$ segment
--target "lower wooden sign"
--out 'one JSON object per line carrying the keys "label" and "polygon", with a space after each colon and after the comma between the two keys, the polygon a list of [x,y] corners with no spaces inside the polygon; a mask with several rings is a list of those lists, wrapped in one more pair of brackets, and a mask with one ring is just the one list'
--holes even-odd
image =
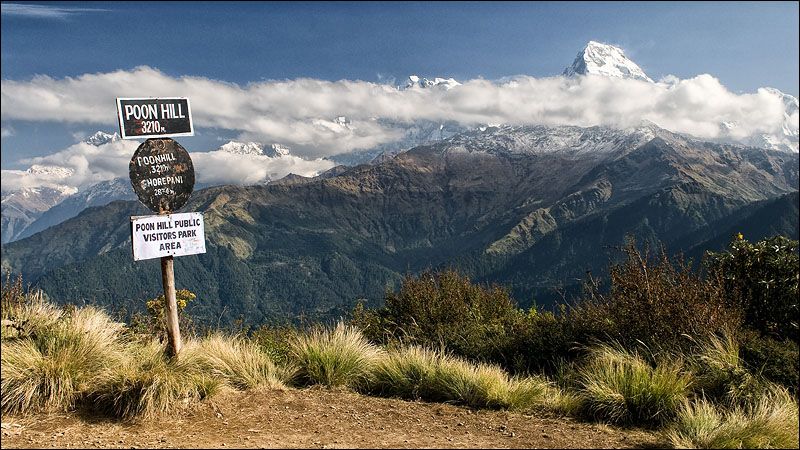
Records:
{"label": "lower wooden sign", "polygon": [[135,261],[170,256],[181,256],[205,253],[204,223],[202,213],[194,212],[190,213],[181,213],[131,217],[132,248]]}

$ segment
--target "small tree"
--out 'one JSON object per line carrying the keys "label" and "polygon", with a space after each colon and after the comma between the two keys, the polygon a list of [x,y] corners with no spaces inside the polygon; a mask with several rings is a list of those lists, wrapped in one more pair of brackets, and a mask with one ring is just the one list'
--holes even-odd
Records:
{"label": "small tree", "polygon": [[800,265],[798,255],[798,242],[781,236],[777,236],[754,243],[748,242],[740,232],[730,242],[727,251],[716,253],[708,252],[708,265],[722,274],[727,295],[738,300],[745,314],[745,324],[765,334],[781,339],[788,338],[798,342],[798,284],[800,280]]}
{"label": "small tree", "polygon": [[580,343],[587,343],[593,340],[606,341],[610,339],[630,349],[640,343],[659,348],[675,348],[691,344],[684,336],[699,336],[726,331],[733,332],[739,327],[741,314],[735,303],[727,297],[718,273],[710,271],[705,278],[695,271],[680,257],[671,260],[663,249],[654,254],[646,247],[641,251],[631,239],[623,248],[626,257],[622,262],[611,266],[609,275],[610,291],[606,294],[600,293],[591,285],[588,290],[589,297],[569,311],[565,321],[576,341]]}
{"label": "small tree", "polygon": [[[135,332],[158,336],[161,340],[166,337],[166,323],[165,300],[163,294],[146,302],[148,314],[146,318],[136,315],[131,320],[131,327]],[[188,331],[193,329],[193,324],[190,318],[184,312],[184,310],[190,302],[196,299],[196,294],[186,289],[181,289],[176,291],[176,301],[179,317],[179,325],[182,331]]]}

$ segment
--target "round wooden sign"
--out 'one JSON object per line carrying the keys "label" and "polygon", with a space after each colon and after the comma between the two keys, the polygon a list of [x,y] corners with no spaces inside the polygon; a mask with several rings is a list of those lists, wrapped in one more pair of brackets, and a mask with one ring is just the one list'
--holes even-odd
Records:
{"label": "round wooden sign", "polygon": [[141,202],[153,211],[159,213],[168,213],[176,211],[187,202],[192,192],[195,181],[194,168],[189,154],[182,146],[172,139],[148,139],[138,147],[130,162],[129,171],[132,186]]}

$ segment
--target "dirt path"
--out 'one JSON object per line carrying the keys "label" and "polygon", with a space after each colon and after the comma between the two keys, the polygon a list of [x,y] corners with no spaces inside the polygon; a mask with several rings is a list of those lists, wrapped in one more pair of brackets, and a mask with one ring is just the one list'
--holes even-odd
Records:
{"label": "dirt path", "polygon": [[3,417],[2,448],[327,448],[631,448],[658,446],[657,436],[647,431],[615,428],[603,425],[577,422],[570,419],[485,410],[476,411],[450,405],[368,397],[348,392],[311,389],[223,394],[193,409],[163,420],[132,424],[122,423],[83,413],[57,413]]}

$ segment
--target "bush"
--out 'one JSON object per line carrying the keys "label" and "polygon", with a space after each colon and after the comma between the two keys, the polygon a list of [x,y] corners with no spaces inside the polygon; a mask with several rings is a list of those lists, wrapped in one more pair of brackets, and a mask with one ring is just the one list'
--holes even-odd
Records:
{"label": "bush", "polygon": [[581,344],[595,340],[620,343],[626,348],[634,348],[641,343],[653,348],[676,350],[687,350],[693,345],[684,336],[701,336],[711,333],[720,333],[738,330],[740,322],[740,312],[727,298],[718,274],[710,273],[704,278],[692,270],[690,265],[679,258],[672,263],[662,249],[656,256],[652,256],[647,248],[641,251],[630,240],[623,249],[627,258],[621,263],[612,266],[610,270],[610,293],[601,295],[595,286],[588,287],[589,298],[570,310],[567,320],[573,338]]}
{"label": "bush", "polygon": [[219,378],[206,374],[206,368],[202,359],[196,342],[186,341],[179,358],[166,358],[164,351],[164,347],[155,340],[145,345],[131,345],[129,357],[108,376],[90,393],[90,397],[96,407],[109,413],[116,417],[128,420],[139,418],[146,419],[159,416],[213,395],[223,387],[223,383]]}
{"label": "bush", "polygon": [[306,335],[299,335],[291,342],[291,349],[292,359],[297,368],[297,381],[303,385],[321,384],[328,387],[343,386],[354,388],[364,385],[368,380],[373,368],[381,354],[380,350],[368,341],[357,329],[339,323],[333,330],[325,329],[317,329]]}
{"label": "bush", "polygon": [[800,381],[800,350],[797,342],[787,339],[779,340],[766,336],[762,336],[756,331],[744,331],[740,338],[740,353],[743,364],[751,372],[759,374],[769,381],[782,385],[795,395],[799,392],[798,388]]}
{"label": "bush", "polygon": [[263,351],[267,353],[272,361],[281,366],[285,366],[290,363],[291,349],[291,342],[296,339],[299,332],[297,329],[291,326],[281,326],[275,327],[266,325],[262,325],[251,333],[249,339],[257,344]]}
{"label": "bush", "polygon": [[798,307],[798,285],[800,281],[800,258],[798,254],[798,241],[779,236],[753,243],[748,242],[740,234],[733,239],[726,252],[708,254],[707,266],[722,272],[726,295],[739,300],[745,313],[745,321],[748,326],[779,339],[791,339],[798,343],[798,318],[800,314]]}
{"label": "bush", "polygon": [[505,360],[510,361],[509,369],[516,373],[544,372],[551,374],[558,372],[560,366],[567,361],[571,361],[580,354],[580,344],[587,344],[594,333],[586,333],[582,336],[575,332],[582,327],[576,326],[575,316],[570,316],[566,307],[562,306],[560,315],[556,315],[550,312],[539,312],[534,308],[530,309],[525,319],[525,326],[515,331],[515,336],[507,347]]}
{"label": "bush", "polygon": [[798,448],[798,405],[784,388],[775,387],[750,406],[737,406],[729,410],[721,410],[705,399],[700,399],[692,403],[686,402],[680,408],[675,421],[665,434],[670,443],[677,448]]}
{"label": "bush", "polygon": [[[167,339],[166,316],[166,306],[165,297],[163,294],[146,301],[147,316],[137,313],[132,315],[130,322],[130,328],[134,334],[147,339],[155,336],[161,340]],[[191,318],[184,312],[189,303],[196,299],[196,294],[186,289],[181,289],[176,291],[176,305],[178,313],[179,328],[183,336],[196,335],[195,330],[195,325]]]}
{"label": "bush", "polygon": [[590,349],[590,355],[586,364],[579,369],[580,394],[583,399],[584,412],[589,416],[616,423],[661,424],[675,415],[682,401],[686,399],[691,382],[691,375],[683,370],[681,362],[676,360],[663,361],[653,366],[636,353],[607,345],[600,345]]}
{"label": "bush", "polygon": [[355,309],[353,322],[374,342],[387,343],[393,342],[439,349],[468,358],[488,362],[496,362],[508,367],[512,363],[509,352],[517,332],[525,327],[525,314],[515,306],[506,289],[497,286],[487,287],[471,283],[469,279],[452,270],[448,270],[438,273],[424,272],[417,277],[406,276],[398,292],[387,292],[385,299],[385,306],[375,311],[366,311],[362,308]]}
{"label": "bush", "polygon": [[27,317],[25,332],[12,340],[4,340],[2,347],[2,412],[24,413],[54,409],[64,410],[72,408],[80,398],[90,391],[116,368],[123,358],[123,348],[118,340],[122,325],[114,322],[103,312],[91,307],[74,310],[64,316],[52,306],[42,303],[21,306],[16,318]]}

